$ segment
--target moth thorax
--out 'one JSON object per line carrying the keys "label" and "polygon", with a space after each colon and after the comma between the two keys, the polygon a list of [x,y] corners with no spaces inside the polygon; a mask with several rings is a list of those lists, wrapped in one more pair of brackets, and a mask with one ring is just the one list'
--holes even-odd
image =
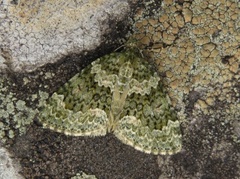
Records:
{"label": "moth thorax", "polygon": [[121,81],[117,81],[116,86],[115,84],[115,89],[113,91],[117,90],[120,94],[124,93],[125,90],[128,90],[129,86],[129,80],[125,78],[124,77],[125,80],[122,79]]}
{"label": "moth thorax", "polygon": [[125,63],[120,67],[119,72],[119,78],[123,80],[127,80],[131,78],[133,74],[133,68],[131,68],[131,66],[130,62],[127,62]]}

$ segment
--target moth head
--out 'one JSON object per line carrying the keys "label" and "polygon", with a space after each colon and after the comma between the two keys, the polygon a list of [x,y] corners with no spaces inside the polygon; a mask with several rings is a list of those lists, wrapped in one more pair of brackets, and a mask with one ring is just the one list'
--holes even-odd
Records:
{"label": "moth head", "polygon": [[131,61],[131,58],[135,58],[136,56],[143,57],[144,57],[142,51],[139,47],[139,44],[137,40],[133,38],[131,38],[123,45],[122,45],[116,49],[114,50],[116,51],[123,48],[127,57],[128,55]]}

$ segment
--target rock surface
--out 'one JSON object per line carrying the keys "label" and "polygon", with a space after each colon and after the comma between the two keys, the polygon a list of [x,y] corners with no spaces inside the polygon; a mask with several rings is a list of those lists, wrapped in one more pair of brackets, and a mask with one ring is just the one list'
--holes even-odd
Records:
{"label": "rock surface", "polygon": [[0,67],[1,71],[8,69],[8,70],[21,72],[28,71],[32,71],[38,67],[48,63],[52,63],[65,56],[71,53],[78,53],[95,49],[98,46],[104,41],[104,34],[113,30],[116,23],[124,19],[129,11],[129,5],[127,0],[120,1],[116,0],[108,1],[110,0],[86,0],[76,1],[54,0],[49,0],[45,1],[37,0],[30,1],[26,0],[19,0],[15,1],[7,0],[0,0]]}
{"label": "rock surface", "polygon": [[10,158],[10,154],[8,153],[7,149],[3,148],[0,144],[0,179],[23,179],[23,177],[19,174],[20,170],[20,168],[19,164],[14,163],[14,161]]}
{"label": "rock surface", "polygon": [[[55,63],[44,67],[27,74],[9,73],[6,78],[0,77],[0,138],[7,145],[13,156],[18,157],[22,167],[22,172],[25,178],[71,178],[81,171],[89,175],[94,175],[98,178],[134,178],[169,179],[173,178],[226,179],[240,179],[240,135],[239,131],[240,121],[240,64],[239,32],[240,26],[240,5],[238,0],[215,0],[211,1],[191,0],[152,0],[141,3],[133,20],[132,18],[133,34],[147,60],[151,58],[159,72],[174,106],[182,120],[181,126],[183,137],[183,151],[171,156],[153,156],[135,150],[121,143],[112,133],[104,137],[71,137],[45,129],[37,122],[40,102],[47,97],[46,92],[51,94],[82,69],[80,59],[93,60],[100,56],[99,51],[91,54],[91,58],[77,54],[68,57],[63,57],[65,63]],[[17,38],[9,42],[11,34],[6,37],[5,30],[1,28],[1,40],[5,43],[1,44],[1,61],[2,69],[8,69],[18,71],[22,71],[29,68],[22,68],[25,64],[29,64],[24,55],[24,64],[16,57],[14,63],[10,63],[13,55],[21,57],[20,45]],[[30,24],[38,20],[34,18],[30,22],[28,12],[37,16],[37,12],[21,11],[25,15],[13,22],[19,24]],[[45,62],[57,62],[60,57],[51,58],[46,55]],[[46,38],[53,39],[53,43],[59,45],[54,36],[42,35],[42,39]],[[13,26],[7,26],[11,33],[20,38]],[[1,22],[3,18],[6,13],[1,5]],[[102,55],[108,53],[104,48],[100,50]],[[71,54],[76,50],[70,50],[62,55]],[[18,49],[13,54],[7,49]],[[43,45],[51,44],[50,41],[45,40]],[[53,1],[38,2],[42,5]],[[114,40],[116,36],[112,33],[110,39]],[[87,48],[96,50],[96,45]],[[0,1],[6,5],[11,1]],[[104,23],[99,16],[100,26]],[[67,22],[62,18],[61,25]],[[81,49],[81,44],[77,47],[72,49]],[[38,54],[43,57],[41,49]],[[59,34],[61,29],[55,28]],[[111,11],[111,7],[104,11]],[[51,55],[53,51],[46,51]],[[10,7],[16,7],[17,3]]]}

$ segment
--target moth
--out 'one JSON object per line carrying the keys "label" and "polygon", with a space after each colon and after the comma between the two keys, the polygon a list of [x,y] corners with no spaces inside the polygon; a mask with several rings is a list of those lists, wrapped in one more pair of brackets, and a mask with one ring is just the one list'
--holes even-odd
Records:
{"label": "moth", "polygon": [[137,48],[130,47],[121,52],[114,52],[97,59],[73,77],[48,99],[44,105],[40,115],[40,120],[44,128],[48,128],[58,132],[73,136],[103,136],[110,132],[114,134],[117,138],[125,144],[129,145],[142,152],[156,154],[169,155],[174,154],[180,151],[182,147],[182,137],[180,129],[180,123],[176,113],[171,106],[169,98],[164,91],[163,86],[158,75],[144,58]]}

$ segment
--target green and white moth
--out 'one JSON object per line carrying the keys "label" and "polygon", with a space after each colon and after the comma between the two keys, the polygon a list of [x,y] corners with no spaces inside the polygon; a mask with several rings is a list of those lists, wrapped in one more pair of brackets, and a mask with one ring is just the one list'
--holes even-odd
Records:
{"label": "green and white moth", "polygon": [[49,98],[40,114],[40,121],[45,128],[49,128],[55,131],[74,136],[102,136],[111,131],[122,142],[133,147],[138,150],[148,153],[157,154],[173,154],[179,152],[182,147],[182,137],[180,129],[180,123],[174,110],[171,108],[169,99],[164,92],[159,76],[152,70],[151,65],[144,60],[139,50],[133,47],[129,47],[122,52],[115,52],[100,58],[93,62],[79,73],[72,78],[62,87]]}

